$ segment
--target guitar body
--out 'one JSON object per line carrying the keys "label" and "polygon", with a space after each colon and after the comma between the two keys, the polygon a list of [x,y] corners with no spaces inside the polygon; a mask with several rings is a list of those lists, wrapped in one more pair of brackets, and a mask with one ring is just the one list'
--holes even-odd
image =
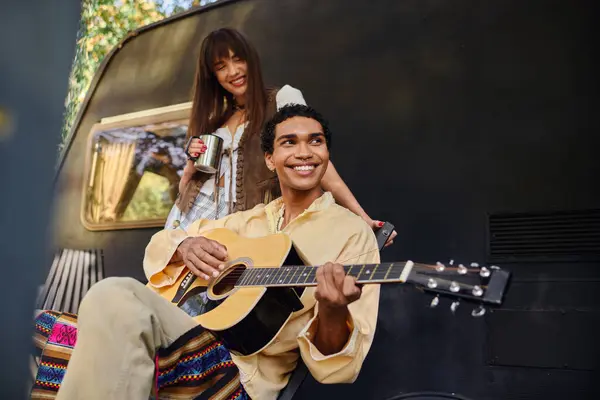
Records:
{"label": "guitar body", "polygon": [[164,288],[150,288],[185,311],[201,325],[221,339],[230,351],[243,355],[249,355],[257,353],[272,341],[294,311],[303,309],[298,293],[294,288],[235,287],[226,283],[228,277],[239,276],[244,269],[255,267],[275,267],[292,264],[298,265],[303,264],[293,247],[290,238],[282,233],[259,238],[244,238],[227,229],[214,229],[202,235],[205,237],[214,240],[226,246],[229,257],[225,270],[215,282],[209,282],[195,276],[186,268],[175,284]]}

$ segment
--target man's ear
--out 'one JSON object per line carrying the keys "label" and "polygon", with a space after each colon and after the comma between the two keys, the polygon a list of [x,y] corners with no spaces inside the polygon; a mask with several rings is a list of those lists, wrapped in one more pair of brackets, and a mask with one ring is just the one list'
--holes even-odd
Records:
{"label": "man's ear", "polygon": [[265,152],[265,162],[269,170],[273,171],[275,170],[275,166],[272,160],[272,154]]}

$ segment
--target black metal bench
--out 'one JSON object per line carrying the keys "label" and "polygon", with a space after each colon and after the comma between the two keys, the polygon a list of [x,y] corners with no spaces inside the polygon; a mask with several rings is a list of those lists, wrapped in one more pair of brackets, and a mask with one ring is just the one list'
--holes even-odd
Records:
{"label": "black metal bench", "polygon": [[73,249],[62,249],[56,252],[48,275],[44,284],[40,289],[36,303],[36,309],[49,309],[62,312],[77,313],[79,305],[84,296],[92,285],[104,278],[104,267],[102,250],[96,249],[77,250]]}

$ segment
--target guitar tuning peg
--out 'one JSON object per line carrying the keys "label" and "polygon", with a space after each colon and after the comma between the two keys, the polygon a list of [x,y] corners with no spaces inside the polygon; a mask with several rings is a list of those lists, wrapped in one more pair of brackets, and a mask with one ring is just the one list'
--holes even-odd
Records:
{"label": "guitar tuning peg", "polygon": [[464,275],[467,274],[468,270],[467,269],[463,264],[459,264],[458,268],[458,272],[460,275]]}
{"label": "guitar tuning peg", "polygon": [[436,264],[436,271],[441,272],[443,272],[445,269],[445,265],[438,261]]}
{"label": "guitar tuning peg", "polygon": [[480,276],[486,278],[490,276],[490,270],[488,268],[484,267],[483,266],[480,270]]}
{"label": "guitar tuning peg", "polygon": [[497,266],[493,265],[489,267],[492,269],[498,270],[501,269]]}
{"label": "guitar tuning peg", "polygon": [[480,307],[475,308],[471,313],[472,316],[476,318],[482,317],[486,312],[486,308],[481,305],[478,306]]}
{"label": "guitar tuning peg", "polygon": [[459,300],[455,301],[451,304],[450,308],[452,313],[455,314],[456,310],[460,304]]}
{"label": "guitar tuning peg", "polygon": [[479,264],[474,262],[469,265],[474,268],[478,268],[479,266]]}
{"label": "guitar tuning peg", "polygon": [[436,297],[432,299],[431,303],[430,304],[430,308],[435,308],[439,303],[439,295],[436,295]]}
{"label": "guitar tuning peg", "polygon": [[450,291],[454,293],[456,293],[460,291],[460,286],[456,281],[452,281],[450,285]]}
{"label": "guitar tuning peg", "polygon": [[452,258],[449,263],[449,265],[454,265],[454,261]]}

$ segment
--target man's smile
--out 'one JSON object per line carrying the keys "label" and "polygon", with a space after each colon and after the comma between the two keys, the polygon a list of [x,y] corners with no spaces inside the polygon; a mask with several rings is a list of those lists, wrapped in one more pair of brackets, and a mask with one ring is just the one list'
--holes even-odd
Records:
{"label": "man's smile", "polygon": [[293,170],[298,174],[302,176],[307,176],[311,175],[314,171],[320,164],[321,163],[316,163],[312,162],[310,163],[305,163],[290,165],[286,165],[287,168],[289,168]]}

